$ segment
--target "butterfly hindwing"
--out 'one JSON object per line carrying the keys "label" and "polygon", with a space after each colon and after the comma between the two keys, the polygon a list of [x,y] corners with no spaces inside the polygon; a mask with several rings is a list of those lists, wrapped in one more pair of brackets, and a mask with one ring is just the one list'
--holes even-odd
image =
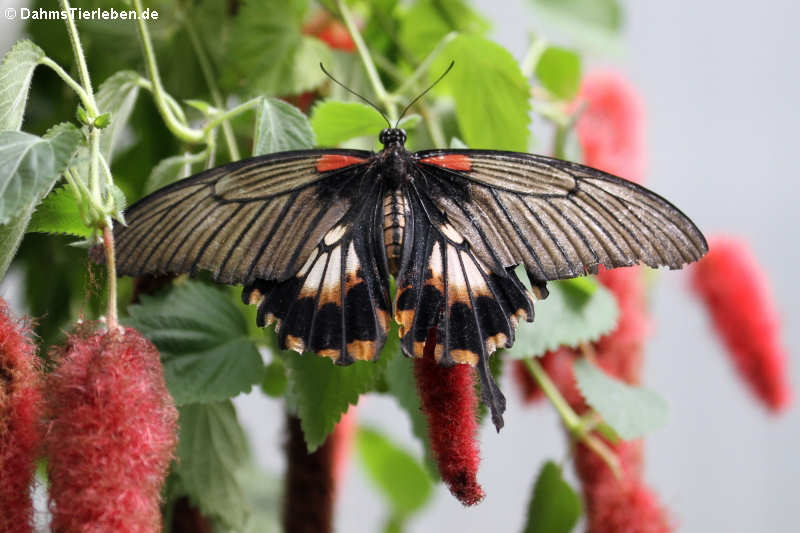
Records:
{"label": "butterfly hindwing", "polygon": [[[243,299],[246,303],[258,304],[258,326],[265,326],[275,322],[280,347],[301,353],[308,351],[330,358],[339,364],[348,364],[356,360],[375,360],[385,341],[389,325],[388,300],[388,282],[384,272],[379,267],[375,253],[374,202],[362,201],[326,233],[295,276],[281,282],[256,281],[244,288]],[[377,193],[371,193],[363,200],[371,200]]]}
{"label": "butterfly hindwing", "polygon": [[527,291],[511,269],[493,270],[474,254],[468,242],[445,219],[424,191],[410,189],[407,193],[412,215],[413,238],[404,242],[411,250],[398,271],[395,317],[400,326],[401,345],[406,356],[423,357],[426,342],[434,342],[433,353],[436,361],[445,365],[460,363],[478,367],[484,399],[491,408],[495,425],[501,426],[505,400],[489,374],[488,357],[498,348],[512,346],[518,320],[533,320],[533,295]]}
{"label": "butterfly hindwing", "polygon": [[[708,250],[705,240],[695,225],[673,205],[656,194],[636,184],[585,166],[533,154],[477,150],[432,151],[417,152],[420,172],[437,205],[456,229],[469,241],[476,254],[487,262],[508,266],[524,263],[532,282],[569,278],[596,272],[599,264],[611,268],[642,263],[652,267],[666,266],[676,268],[700,258]],[[435,193],[444,186],[459,192],[459,196]]]}

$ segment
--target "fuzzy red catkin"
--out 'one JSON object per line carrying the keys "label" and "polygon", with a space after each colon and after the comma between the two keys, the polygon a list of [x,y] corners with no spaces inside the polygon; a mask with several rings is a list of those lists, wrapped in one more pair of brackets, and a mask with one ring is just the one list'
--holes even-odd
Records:
{"label": "fuzzy red catkin", "polygon": [[60,533],[93,531],[133,533],[153,533],[161,530],[160,493],[177,441],[177,413],[164,381],[163,371],[156,348],[136,330],[91,332],[84,328],[68,339],[66,346],[53,356],[59,366],[48,376],[47,387],[48,422],[45,442],[48,464],[53,532]]}
{"label": "fuzzy red catkin", "polygon": [[33,507],[30,491],[35,469],[35,461],[40,445],[39,419],[42,412],[41,369],[35,346],[30,337],[31,333],[29,325],[14,318],[4,300],[0,299],[0,533],[25,533],[33,530]]}
{"label": "fuzzy red catkin", "polygon": [[436,343],[436,329],[431,329],[425,346],[423,358],[414,360],[414,371],[421,402],[421,408],[428,422],[430,444],[437,462],[439,473],[453,495],[465,506],[471,506],[480,502],[486,495],[477,480],[477,473],[480,461],[479,447],[475,438],[478,429],[477,418],[478,399],[476,395],[473,368],[464,364],[456,364],[450,367],[441,366],[434,360],[434,350]]}
{"label": "fuzzy red catkin", "polygon": [[710,251],[703,259],[691,267],[691,286],[710,314],[715,329],[725,344],[731,359],[741,377],[756,397],[768,408],[775,412],[785,409],[791,402],[791,387],[788,381],[787,355],[780,337],[780,319],[769,288],[767,277],[748,245],[743,240],[726,236],[716,236],[710,240]]}

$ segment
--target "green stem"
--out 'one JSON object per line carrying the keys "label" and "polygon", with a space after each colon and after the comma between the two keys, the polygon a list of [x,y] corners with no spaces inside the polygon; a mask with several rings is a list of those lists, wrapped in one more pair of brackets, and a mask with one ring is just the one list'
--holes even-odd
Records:
{"label": "green stem", "polygon": [[395,92],[397,94],[402,94],[414,87],[419,79],[429,68],[431,64],[441,53],[449,43],[457,37],[458,33],[456,32],[450,32],[442,38],[434,48],[409,77],[400,85]]}
{"label": "green stem", "polygon": [[[85,58],[76,27],[72,18],[67,16],[65,23],[75,58],[78,71],[88,104],[86,106],[91,120],[97,117],[97,107],[93,92],[90,78]],[[71,14],[71,7],[68,0],[59,0],[63,10]]]}
{"label": "green stem", "polygon": [[570,406],[558,390],[547,374],[535,358],[527,358],[523,359],[524,363],[540,388],[553,405],[561,417],[570,432],[575,433],[581,425],[581,419]]}
{"label": "green stem", "polygon": [[600,439],[591,433],[591,429],[582,418],[575,413],[550,379],[547,374],[535,358],[523,359],[524,363],[542,391],[559,413],[566,428],[573,438],[581,442],[597,454],[609,467],[616,477],[620,478],[622,474],[619,461],[613,450]]}
{"label": "green stem", "polygon": [[[189,16],[185,21],[185,25],[196,54],[200,66],[214,104],[218,108],[224,108],[224,101],[215,81],[211,62],[200,40],[193,22]],[[228,151],[232,160],[237,160],[242,159],[240,155],[231,124],[228,120],[223,120],[222,125],[223,134]]]}
{"label": "green stem", "polygon": [[[180,122],[187,123],[187,119],[181,107],[169,93],[165,93],[164,96],[169,107]],[[153,92],[153,84],[146,78],[139,76],[136,81],[138,86],[148,91],[152,94]]]}
{"label": "green stem", "polygon": [[388,93],[383,85],[376,68],[364,41],[355,25],[352,15],[344,0],[335,0],[339,10],[358,51],[367,72],[368,77],[378,99],[386,108],[387,114],[391,122],[397,121],[397,107],[393,97]]}
{"label": "green stem", "polygon": [[525,78],[529,78],[534,74],[539,61],[542,55],[547,48],[548,44],[547,40],[542,38],[533,38],[524,58],[523,59],[521,65],[521,72]]}
{"label": "green stem", "polygon": [[559,124],[556,128],[554,136],[553,147],[553,156],[559,159],[564,159],[566,150],[566,143],[568,131],[567,127]]}
{"label": "green stem", "polygon": [[258,97],[247,101],[233,108],[217,114],[213,116],[205,126],[203,131],[204,136],[208,136],[209,133],[221,124],[234,117],[256,107],[262,99]]}
{"label": "green stem", "polygon": [[152,85],[152,91],[156,105],[167,127],[173,135],[186,142],[195,143],[200,143],[204,141],[204,131],[191,128],[176,118],[167,102],[166,93],[161,80],[150,36],[144,20],[141,14],[143,10],[141,0],[133,0],[134,7],[138,14],[137,21],[138,30],[145,57],[146,69]]}
{"label": "green stem", "polygon": [[446,148],[448,144],[446,139],[439,119],[436,113],[428,106],[423,104],[419,104],[419,109],[430,135],[435,148]]}
{"label": "green stem", "polygon": [[71,77],[61,66],[50,58],[46,56],[40,60],[40,64],[44,65],[52,69],[80,98],[82,104],[87,111],[89,117],[96,117],[99,113],[95,105],[93,100],[89,98],[89,95],[78,82]]}

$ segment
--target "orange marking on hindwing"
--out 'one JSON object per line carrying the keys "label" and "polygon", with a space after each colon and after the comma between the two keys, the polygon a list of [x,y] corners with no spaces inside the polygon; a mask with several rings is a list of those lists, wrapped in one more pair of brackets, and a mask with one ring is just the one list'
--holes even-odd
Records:
{"label": "orange marking on hindwing", "polygon": [[324,154],[317,160],[316,169],[319,172],[323,172],[340,169],[345,167],[362,163],[366,161],[366,159],[350,156],[335,154]]}
{"label": "orange marking on hindwing", "polygon": [[420,160],[420,162],[452,170],[456,170],[467,171],[471,170],[471,161],[468,155],[461,154],[447,154],[428,157]]}

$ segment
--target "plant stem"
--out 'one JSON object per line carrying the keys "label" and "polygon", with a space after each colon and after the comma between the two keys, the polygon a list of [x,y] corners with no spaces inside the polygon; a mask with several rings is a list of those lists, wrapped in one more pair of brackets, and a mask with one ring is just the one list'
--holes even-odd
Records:
{"label": "plant stem", "polygon": [[393,97],[388,93],[383,85],[374,63],[371,57],[364,41],[355,25],[352,15],[344,0],[335,0],[339,10],[358,51],[367,72],[368,77],[374,89],[376,96],[385,107],[388,116],[391,122],[397,121],[397,107]]}
{"label": "plant stem", "polygon": [[402,94],[414,86],[418,80],[429,68],[431,64],[441,53],[449,43],[457,37],[457,32],[450,32],[442,38],[434,48],[415,70],[400,86],[395,92],[397,94]]}
{"label": "plant stem", "polygon": [[[218,108],[223,109],[225,105],[224,101],[215,81],[211,62],[200,40],[191,17],[187,16],[185,20],[185,26],[189,35],[202,72],[209,90],[214,105]],[[232,160],[239,160],[241,158],[233,131],[229,121],[225,119],[222,123],[223,134],[229,154]]]}
{"label": "plant stem", "polygon": [[[96,103],[92,89],[91,82],[85,58],[76,27],[72,18],[68,16],[65,21],[68,33],[75,58],[77,67],[88,105],[86,105],[89,118],[93,120],[97,116],[98,112]],[[71,14],[71,7],[68,0],[59,0],[63,10]]]}
{"label": "plant stem", "polygon": [[161,81],[149,32],[142,16],[142,5],[141,0],[133,0],[134,7],[138,14],[137,23],[140,39],[145,57],[146,68],[152,85],[152,91],[157,108],[171,133],[183,141],[193,143],[200,143],[204,141],[204,131],[194,129],[181,122],[176,118],[167,102],[166,92]]}
{"label": "plant stem", "polygon": [[419,104],[420,113],[424,120],[434,145],[434,148],[446,148],[448,143],[446,139],[438,117],[430,107],[424,104]]}
{"label": "plant stem", "polygon": [[88,116],[95,117],[99,114],[92,99],[90,99],[87,93],[79,83],[75,80],[57,63],[50,58],[46,56],[40,60],[40,64],[44,65],[52,69],[80,98],[82,104],[87,111]]}
{"label": "plant stem", "polygon": [[525,78],[529,78],[534,74],[539,61],[542,55],[547,48],[548,44],[546,39],[533,37],[525,56],[522,61],[521,66],[521,72]]}
{"label": "plant stem", "polygon": [[229,119],[254,108],[258,105],[262,98],[258,97],[247,101],[233,108],[214,115],[205,126],[203,131],[205,137],[214,129]]}
{"label": "plant stem", "polygon": [[109,331],[116,331],[119,327],[117,312],[117,280],[115,260],[114,241],[112,227],[112,222],[108,220],[102,231],[103,235],[103,242],[106,258],[106,264],[108,276],[108,296],[107,325]]}
{"label": "plant stem", "polygon": [[608,466],[617,478],[621,477],[621,468],[618,459],[611,448],[600,439],[591,433],[591,428],[570,406],[535,358],[525,358],[524,363],[542,391],[553,405],[561,417],[566,428],[573,438],[581,442],[597,454]]}

